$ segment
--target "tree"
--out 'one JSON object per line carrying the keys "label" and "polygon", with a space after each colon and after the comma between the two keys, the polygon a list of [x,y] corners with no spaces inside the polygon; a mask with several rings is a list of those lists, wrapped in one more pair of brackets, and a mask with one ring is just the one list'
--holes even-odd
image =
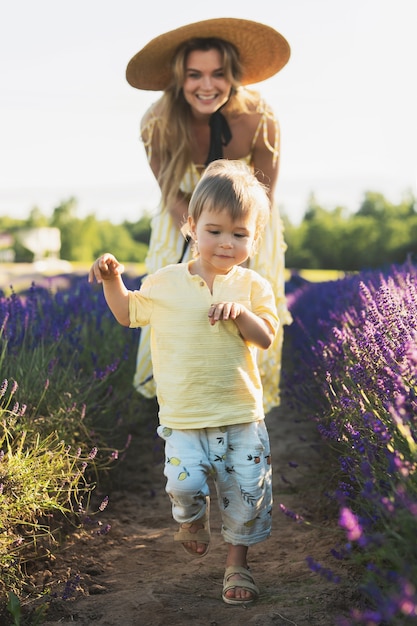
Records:
{"label": "tree", "polygon": [[47,227],[49,224],[48,218],[43,214],[39,208],[35,206],[31,210],[25,226],[27,228],[38,228]]}
{"label": "tree", "polygon": [[126,221],[122,224],[128,231],[134,241],[138,242],[142,242],[148,246],[149,244],[151,232],[151,216],[148,214],[144,214],[136,223],[132,222]]}
{"label": "tree", "polygon": [[59,206],[54,209],[50,225],[60,228],[62,230],[72,221],[76,218],[76,214],[77,202],[74,197],[71,197],[67,200],[62,202]]}

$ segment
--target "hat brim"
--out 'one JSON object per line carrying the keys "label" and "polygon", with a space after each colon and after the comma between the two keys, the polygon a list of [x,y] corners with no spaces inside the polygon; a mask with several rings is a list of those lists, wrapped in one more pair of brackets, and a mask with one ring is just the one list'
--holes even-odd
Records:
{"label": "hat brim", "polygon": [[151,40],[148,44],[132,57],[127,66],[126,77],[129,84],[137,89],[158,91],[163,90],[167,87],[171,79],[171,65],[172,59],[178,46],[189,39],[196,38],[215,37],[230,42],[237,48],[243,69],[242,85],[252,84],[265,80],[280,71],[288,61],[290,56],[290,47],[286,39],[270,26],[249,20],[234,18],[217,18],[189,24],[163,34]]}

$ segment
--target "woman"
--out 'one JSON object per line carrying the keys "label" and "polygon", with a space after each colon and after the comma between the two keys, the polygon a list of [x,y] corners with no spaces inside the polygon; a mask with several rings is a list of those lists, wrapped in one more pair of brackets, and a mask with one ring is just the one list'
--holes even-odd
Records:
{"label": "woman", "polygon": [[[141,121],[141,133],[150,166],[161,189],[161,208],[153,219],[149,251],[146,261],[147,271],[151,273],[168,264],[189,260],[193,254],[180,229],[186,221],[189,199],[207,164],[219,158],[241,160],[249,164],[261,182],[268,186],[271,209],[270,221],[256,256],[248,264],[271,282],[274,291],[281,327],[271,348],[259,354],[258,360],[264,391],[264,404],[266,412],[279,404],[279,389],[283,335],[283,325],[291,323],[291,317],[286,305],[284,273],[284,244],[282,223],[274,199],[279,167],[280,136],[278,123],[272,110],[256,91],[247,89],[245,85],[265,80],[279,71],[289,61],[290,49],[284,37],[270,27],[253,21],[231,18],[219,18],[190,24],[164,34],[152,40],[130,60],[125,74],[130,85],[139,89],[163,91],[162,95],[146,112]],[[134,384],[138,391],[146,397],[153,397],[155,393],[149,345],[149,331],[146,327],[141,333]]]}

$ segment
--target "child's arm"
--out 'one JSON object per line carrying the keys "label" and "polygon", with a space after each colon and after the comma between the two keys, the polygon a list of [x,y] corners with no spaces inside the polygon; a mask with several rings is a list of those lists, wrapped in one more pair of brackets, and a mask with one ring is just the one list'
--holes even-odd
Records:
{"label": "child's arm", "polygon": [[264,319],[256,315],[243,305],[235,302],[220,302],[222,303],[211,304],[208,315],[211,326],[220,320],[233,320],[244,340],[262,349],[266,349],[270,347],[275,336],[275,333],[269,323]]}
{"label": "child's arm", "polygon": [[124,326],[129,326],[130,322],[129,315],[129,292],[125,286],[121,277],[124,270],[124,266],[120,264],[114,256],[106,252],[94,262],[89,271],[88,280],[91,284],[95,280],[103,285],[104,296],[109,307],[118,322]]}

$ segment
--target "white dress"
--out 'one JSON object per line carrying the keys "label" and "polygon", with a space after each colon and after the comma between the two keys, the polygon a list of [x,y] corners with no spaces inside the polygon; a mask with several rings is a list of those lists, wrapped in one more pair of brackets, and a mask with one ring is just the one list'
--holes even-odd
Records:
{"label": "white dress", "polygon": [[[270,221],[264,232],[256,255],[249,260],[248,266],[256,271],[270,282],[274,291],[280,324],[277,335],[271,347],[267,350],[258,350],[258,361],[264,392],[264,409],[266,413],[280,403],[280,390],[281,366],[284,326],[293,322],[287,306],[285,292],[285,254],[286,246],[283,235],[283,224],[279,214],[278,206],[272,208]],[[146,263],[147,272],[151,274],[163,266],[180,261],[183,252],[184,238],[174,224],[168,211],[160,211],[153,217],[150,243]],[[152,366],[150,352],[150,329],[148,325],[141,329],[135,374],[133,383],[135,388],[144,396],[150,398],[155,396],[155,385],[152,373]],[[267,118],[276,120],[269,109],[261,103],[260,108],[261,118],[252,142],[253,147],[260,132],[263,132],[265,144],[278,159],[278,148],[270,145],[267,136]],[[180,189],[186,193],[192,193],[201,176],[201,169],[192,164],[184,178]],[[149,143],[151,142],[152,131],[157,118],[152,118],[148,124]],[[188,261],[192,256],[189,245],[182,261]],[[250,154],[243,161],[251,165],[252,154]],[[148,159],[151,156],[148,150]],[[278,126],[276,135],[278,138]]]}

